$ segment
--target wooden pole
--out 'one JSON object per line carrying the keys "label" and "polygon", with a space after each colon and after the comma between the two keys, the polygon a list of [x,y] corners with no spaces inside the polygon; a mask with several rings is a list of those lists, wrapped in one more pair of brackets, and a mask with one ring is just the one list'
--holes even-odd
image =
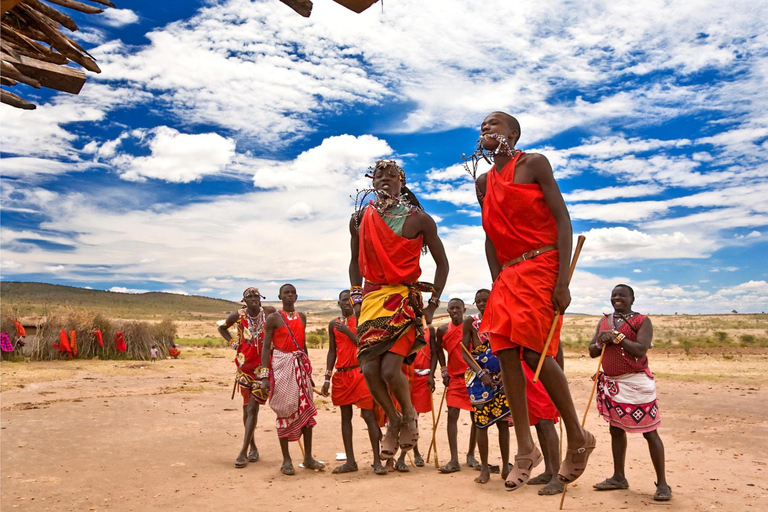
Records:
{"label": "wooden pole", "polygon": [[298,442],[302,455],[303,459],[306,459],[305,451],[301,437],[300,439],[299,437]]}
{"label": "wooden pole", "polygon": [[[539,376],[549,347],[561,313],[557,311],[553,319],[550,330],[540,357],[532,382],[534,383],[538,382]],[[585,241],[585,235],[578,235],[577,243],[571,263],[568,279],[568,284],[570,284],[581,250]]]}
{"label": "wooden pole", "polygon": [[[585,424],[589,409],[595,394],[598,378],[602,363],[603,358],[605,351],[606,345],[603,345],[599,359],[597,369],[594,375],[593,380],[593,384],[591,390],[589,399],[582,420],[581,425],[582,429],[585,425]],[[564,509],[563,508],[565,496],[567,492],[568,485],[567,482],[564,486],[560,504],[560,510]],[[562,425],[562,418],[561,423]]]}
{"label": "wooden pole", "polygon": [[433,429],[433,443],[431,444],[428,452],[427,463],[429,462],[430,454],[434,445],[435,455],[435,463],[436,467],[439,467],[438,459],[435,440],[436,440],[436,432],[439,425],[440,418],[444,403],[446,395],[446,389],[444,388],[437,417],[436,422]]}

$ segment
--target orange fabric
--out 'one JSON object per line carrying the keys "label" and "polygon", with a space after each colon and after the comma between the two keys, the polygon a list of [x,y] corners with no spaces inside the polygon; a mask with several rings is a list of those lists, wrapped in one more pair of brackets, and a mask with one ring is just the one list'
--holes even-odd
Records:
{"label": "orange fabric", "polygon": [[552,420],[558,422],[559,414],[541,382],[533,383],[533,378],[534,372],[525,362],[521,362],[526,379],[526,391],[530,426],[536,425],[541,420]]}
{"label": "orange fabric", "polygon": [[429,413],[432,409],[431,396],[431,392],[427,385],[429,375],[418,375],[415,370],[426,370],[430,369],[432,353],[431,352],[429,329],[424,332],[425,340],[427,344],[417,352],[412,367],[412,375],[410,381],[410,392],[412,402],[417,413]]}
{"label": "orange fabric", "polygon": [[73,355],[77,356],[78,350],[77,346],[76,331],[74,330],[69,331],[70,345],[71,346]]}
{"label": "orange fabric", "polygon": [[[442,345],[448,354],[447,369],[452,381],[456,378],[462,380],[468,365],[463,358],[461,345],[463,332],[463,324],[456,325],[450,322],[446,333],[442,338]],[[464,387],[465,392],[468,401],[468,395],[466,392],[466,387]]]}
{"label": "orange fabric", "polygon": [[180,351],[176,348],[172,347],[169,350],[169,355],[174,358],[176,358],[180,355]]}
{"label": "orange fabric", "polygon": [[99,330],[95,330],[94,333],[96,340],[102,348],[104,347],[103,338],[102,332]]}
{"label": "orange fabric", "polygon": [[[553,250],[532,259],[518,263],[503,270],[493,285],[479,332],[496,335],[491,338],[492,350],[496,352],[521,345],[541,353],[554,316],[554,311],[551,298],[559,270],[559,251]],[[497,258],[502,265],[526,252],[557,242],[557,228],[555,220],[544,198],[543,192],[538,184],[514,184],[515,166],[521,152],[498,173],[493,167],[488,173],[487,188],[482,210],[482,224],[487,235],[494,244]],[[547,356],[555,356],[558,350],[560,328],[563,321],[560,317]]]}
{"label": "orange fabric", "polygon": [[377,211],[372,207],[367,207],[364,211],[359,230],[360,248],[358,258],[359,269],[362,275],[367,281],[378,284],[395,284],[416,282],[421,273],[419,263],[423,241],[423,237],[419,236],[414,239],[408,239],[398,235],[388,226]]}
{"label": "orange fabric", "polygon": [[52,347],[57,349],[61,351],[67,352],[69,358],[71,359],[73,356],[71,347],[65,330],[62,329],[60,332],[60,342],[56,345],[52,345]]}
{"label": "orange fabric", "polygon": [[25,329],[17,320],[13,320],[13,321],[17,335],[21,337],[26,337],[27,335]]}
{"label": "orange fabric", "polygon": [[359,368],[350,371],[333,373],[332,382],[332,401],[335,406],[355,405],[361,409],[373,409],[373,399],[367,387],[364,376]]}
{"label": "orange fabric", "polygon": [[[300,316],[297,312],[293,319],[289,319],[284,311],[280,310],[278,312],[283,318],[285,324],[274,330],[272,342],[274,348],[284,352],[294,352],[298,350],[303,350],[305,345],[305,329]],[[297,343],[294,343],[293,339],[287,329],[286,325],[290,328]]]}
{"label": "orange fabric", "polygon": [[416,329],[412,326],[400,337],[388,351],[404,357],[406,357],[410,354],[416,339]]}
{"label": "orange fabric", "polygon": [[[336,343],[336,359],[335,368],[346,368],[358,365],[357,352],[357,344],[345,334],[334,328],[334,332]],[[355,316],[352,316],[347,319],[347,325],[349,329],[356,333],[357,321]],[[342,322],[342,318],[338,317],[336,321]]]}
{"label": "orange fabric", "polygon": [[464,376],[463,375],[459,377],[450,377],[449,385],[446,391],[446,402],[449,407],[470,411],[473,410],[469,398],[469,394],[465,382]]}
{"label": "orange fabric", "polygon": [[[373,399],[370,393],[360,368],[356,368],[342,372],[335,372],[332,378],[332,403],[336,406],[355,405],[361,409],[373,409]],[[345,334],[334,328],[334,332],[336,343],[336,361],[335,368],[349,368],[359,365],[357,358],[357,344]],[[347,326],[356,333],[356,318],[353,316],[347,319]],[[336,321],[343,321],[339,316]]]}

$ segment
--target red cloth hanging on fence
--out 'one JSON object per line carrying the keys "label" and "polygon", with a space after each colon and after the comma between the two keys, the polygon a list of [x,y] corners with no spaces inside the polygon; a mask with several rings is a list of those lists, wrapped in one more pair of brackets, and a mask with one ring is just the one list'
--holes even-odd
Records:
{"label": "red cloth hanging on fence", "polygon": [[73,355],[76,356],[78,352],[76,335],[76,331],[72,329],[69,333],[70,343]]}
{"label": "red cloth hanging on fence", "polygon": [[59,344],[52,345],[52,347],[59,350],[67,353],[70,360],[73,356],[72,351],[66,331],[62,329],[60,332],[60,340]]}
{"label": "red cloth hanging on fence", "polygon": [[19,337],[26,337],[27,335],[25,329],[17,320],[13,320],[15,327],[16,332]]}
{"label": "red cloth hanging on fence", "polygon": [[94,333],[96,340],[103,349],[104,346],[102,332],[99,330],[95,330]]}
{"label": "red cloth hanging on fence", "polygon": [[125,352],[127,349],[126,343],[125,341],[123,332],[119,331],[116,331],[115,335],[115,339],[116,349],[119,351]]}

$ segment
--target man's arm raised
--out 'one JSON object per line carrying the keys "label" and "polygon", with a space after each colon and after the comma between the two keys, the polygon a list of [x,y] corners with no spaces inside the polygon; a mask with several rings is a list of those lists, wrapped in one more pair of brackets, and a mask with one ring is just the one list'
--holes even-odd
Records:
{"label": "man's arm raised", "polygon": [[569,305],[571,300],[568,281],[572,248],[572,227],[569,214],[558,185],[554,177],[550,162],[541,154],[530,154],[527,163],[532,168],[535,180],[541,188],[544,198],[554,217],[557,227],[557,247],[559,254],[559,271],[552,297],[553,308],[563,314]]}

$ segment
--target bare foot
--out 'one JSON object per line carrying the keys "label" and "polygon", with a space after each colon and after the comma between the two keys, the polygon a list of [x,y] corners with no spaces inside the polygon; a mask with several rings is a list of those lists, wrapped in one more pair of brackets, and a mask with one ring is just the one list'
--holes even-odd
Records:
{"label": "bare foot", "polygon": [[281,469],[282,474],[290,476],[295,475],[295,470],[293,466],[291,461],[287,461],[282,464]]}
{"label": "bare foot", "polygon": [[358,471],[358,467],[356,463],[348,461],[343,464],[333,469],[332,474],[340,474]]}
{"label": "bare foot", "polygon": [[488,482],[490,478],[490,471],[487,465],[483,467],[481,467],[480,474],[477,478],[474,479],[475,482],[480,484],[484,484]]}
{"label": "bare foot", "polygon": [[501,471],[501,476],[503,480],[506,480],[512,468],[512,465],[508,463],[506,466],[506,468]]}
{"label": "bare foot", "polygon": [[[538,494],[543,496],[548,495],[555,495],[563,493],[564,488],[563,484],[556,479],[552,479],[547,485],[538,491]],[[529,480],[529,485],[531,482]]]}
{"label": "bare foot", "polygon": [[392,472],[396,469],[394,468],[395,460],[393,459],[388,459],[386,463],[386,471],[388,472]]}

